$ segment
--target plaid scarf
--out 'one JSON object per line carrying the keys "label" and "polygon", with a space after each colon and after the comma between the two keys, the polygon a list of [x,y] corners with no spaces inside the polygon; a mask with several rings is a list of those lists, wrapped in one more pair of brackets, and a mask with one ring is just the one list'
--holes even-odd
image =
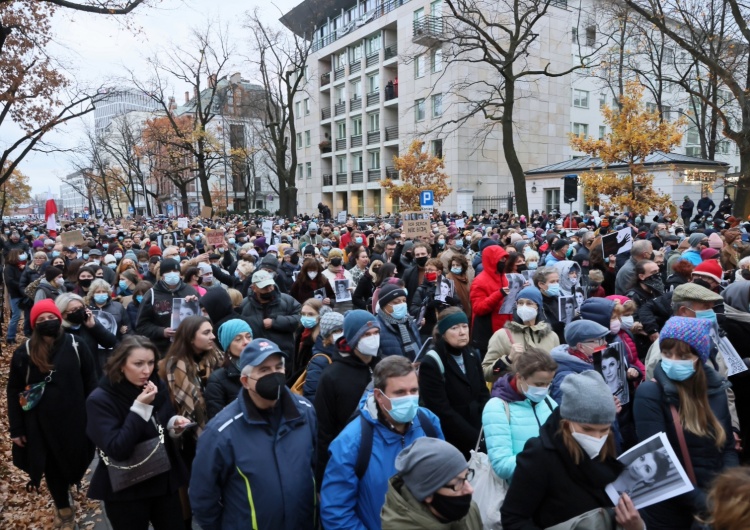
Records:
{"label": "plaid scarf", "polygon": [[407,357],[411,360],[415,360],[419,352],[419,346],[413,339],[409,330],[411,326],[411,317],[408,315],[400,321],[395,319],[381,308],[378,311],[378,316],[384,320],[388,324],[392,327],[398,329],[400,336],[400,341]]}
{"label": "plaid scarf", "polygon": [[175,409],[178,414],[190,419],[198,424],[196,429],[192,431],[196,437],[201,434],[208,420],[207,416],[205,400],[203,396],[202,389],[209,377],[214,367],[219,366],[220,356],[217,351],[213,350],[203,355],[197,365],[195,378],[191,380],[188,375],[185,363],[181,360],[175,361],[170,358],[166,365],[167,382],[169,387]]}

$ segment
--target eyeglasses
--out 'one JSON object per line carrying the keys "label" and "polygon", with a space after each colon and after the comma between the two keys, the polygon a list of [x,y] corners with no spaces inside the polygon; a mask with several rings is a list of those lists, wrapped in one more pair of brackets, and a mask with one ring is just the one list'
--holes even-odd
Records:
{"label": "eyeglasses", "polygon": [[466,482],[469,481],[469,482],[473,479],[475,472],[473,469],[468,469],[466,476],[463,478],[459,478],[455,484],[447,484],[442,487],[450,489],[455,492],[459,492],[463,490]]}

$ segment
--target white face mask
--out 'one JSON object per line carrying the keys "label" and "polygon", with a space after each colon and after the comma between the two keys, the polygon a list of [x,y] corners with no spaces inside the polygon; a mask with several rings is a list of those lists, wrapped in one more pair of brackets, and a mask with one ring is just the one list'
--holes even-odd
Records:
{"label": "white face mask", "polygon": [[608,435],[599,438],[574,431],[573,430],[572,436],[591,459],[597,458],[602,448],[607,441]]}
{"label": "white face mask", "polygon": [[619,320],[611,320],[610,323],[610,331],[612,334],[616,334],[620,332],[621,326],[621,321]]}
{"label": "white face mask", "polygon": [[307,274],[310,280],[312,280],[316,278],[318,274],[318,272],[316,271],[309,271]]}
{"label": "white face mask", "polygon": [[537,316],[538,312],[537,309],[533,308],[529,306],[519,306],[515,309],[520,319],[524,322],[528,322],[534,320]]}
{"label": "white face mask", "polygon": [[339,332],[337,333],[333,333],[332,335],[332,339],[334,344],[343,336],[343,332]]}
{"label": "white face mask", "polygon": [[632,316],[622,316],[621,318],[621,322],[622,328],[628,330],[632,328],[634,323],[634,317]]}
{"label": "white face mask", "polygon": [[360,339],[356,347],[356,348],[361,354],[372,357],[376,356],[378,352],[380,344],[380,334],[376,335],[373,335]]}

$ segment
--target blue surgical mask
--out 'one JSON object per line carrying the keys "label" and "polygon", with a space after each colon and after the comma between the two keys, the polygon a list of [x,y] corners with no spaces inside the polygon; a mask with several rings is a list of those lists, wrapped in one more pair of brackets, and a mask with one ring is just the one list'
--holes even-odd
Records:
{"label": "blue surgical mask", "polygon": [[98,293],[93,296],[94,300],[97,304],[102,305],[106,303],[110,296],[106,293]]}
{"label": "blue surgical mask", "polygon": [[445,240],[438,240],[438,244],[440,247],[444,247],[445,245]]}
{"label": "blue surgical mask", "polygon": [[462,268],[460,267],[455,267],[450,269],[451,271],[454,275],[458,275],[462,273]]}
{"label": "blue surgical mask", "polygon": [[395,398],[389,398],[385,393],[381,394],[390,401],[392,409],[388,413],[393,420],[399,423],[408,423],[412,421],[418,412],[419,406],[418,402],[419,396],[415,395],[411,395]]}
{"label": "blue surgical mask", "polygon": [[715,311],[712,308],[707,310],[695,311],[696,319],[705,319],[710,320],[713,324],[717,324],[717,319]]}
{"label": "blue surgical mask", "polygon": [[235,238],[229,238],[228,242],[230,246],[231,245],[234,245],[236,241]]}
{"label": "blue surgical mask", "polygon": [[102,246],[104,249],[108,249],[109,245],[108,243],[103,243]]}
{"label": "blue surgical mask", "polygon": [[549,392],[549,387],[538,387],[529,385],[527,389],[524,394],[528,399],[536,403],[543,401]]}
{"label": "blue surgical mask", "polygon": [[662,358],[661,363],[662,368],[669,379],[676,381],[685,381],[694,375],[696,370],[695,367],[695,361],[689,360],[673,360]]}
{"label": "blue surgical mask", "polygon": [[118,285],[121,291],[125,291],[128,289],[128,285],[126,281],[124,280],[119,280],[119,281]]}
{"label": "blue surgical mask", "polygon": [[355,243],[360,244],[362,244],[363,240],[363,238],[361,237],[356,237],[355,239]]}
{"label": "blue surgical mask", "polygon": [[237,279],[241,279],[240,274],[241,273],[237,270],[234,271],[234,275]]}
{"label": "blue surgical mask", "polygon": [[316,317],[302,316],[300,320],[303,327],[309,329],[314,328],[317,324],[318,321]]}
{"label": "blue surgical mask", "polygon": [[87,260],[89,259],[89,254],[85,253],[83,254],[82,255],[82,259]]}
{"label": "blue surgical mask", "polygon": [[462,239],[459,239],[454,242],[454,245],[459,248],[463,248],[464,244],[464,243]]}
{"label": "blue surgical mask", "polygon": [[407,303],[399,303],[401,304],[396,304],[392,306],[393,311],[391,315],[394,319],[399,320],[404,319],[407,315]]}
{"label": "blue surgical mask", "polygon": [[109,263],[106,265],[111,269],[116,269],[117,265],[117,263],[113,262]]}
{"label": "blue surgical mask", "polygon": [[559,295],[559,284],[551,284],[546,291],[547,296],[554,297]]}
{"label": "blue surgical mask", "polygon": [[115,254],[114,252],[114,257],[118,260],[119,260],[123,257],[122,253],[116,252]]}
{"label": "blue surgical mask", "polygon": [[178,272],[169,272],[164,275],[164,280],[166,284],[173,287],[179,284],[180,280],[180,276]]}
{"label": "blue surgical mask", "polygon": [[533,270],[537,269],[538,267],[538,262],[534,261],[530,262],[528,262],[527,265],[528,269]]}
{"label": "blue surgical mask", "polygon": [[55,258],[59,256],[60,254],[60,252],[58,251],[53,251],[51,254],[52,258]]}
{"label": "blue surgical mask", "polygon": [[136,295],[135,298],[136,300],[139,304],[142,303],[143,299],[143,295]]}

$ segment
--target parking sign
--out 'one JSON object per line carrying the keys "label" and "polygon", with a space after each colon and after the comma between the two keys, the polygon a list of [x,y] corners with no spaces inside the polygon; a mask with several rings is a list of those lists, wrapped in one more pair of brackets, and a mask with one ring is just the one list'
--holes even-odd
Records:
{"label": "parking sign", "polygon": [[420,192],[420,205],[421,209],[426,210],[432,210],[434,207],[434,192],[431,190],[425,190]]}

